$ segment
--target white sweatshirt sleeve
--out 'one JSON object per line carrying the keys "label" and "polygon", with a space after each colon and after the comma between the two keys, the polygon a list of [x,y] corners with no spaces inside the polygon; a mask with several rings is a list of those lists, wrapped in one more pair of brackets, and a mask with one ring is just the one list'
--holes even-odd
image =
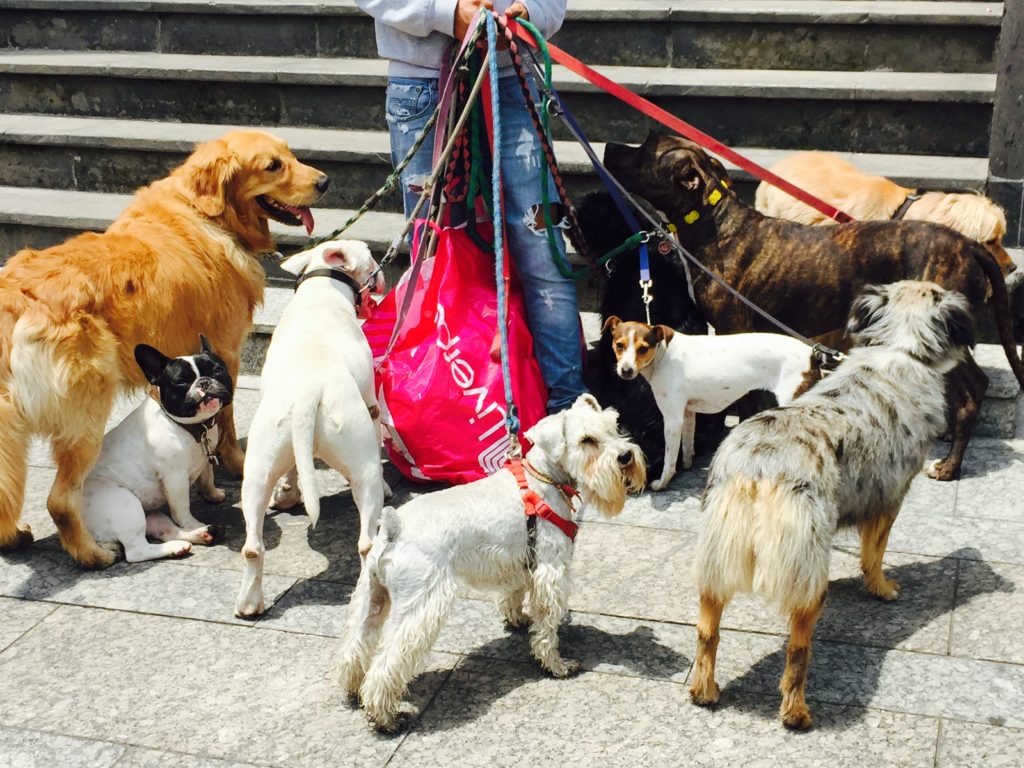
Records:
{"label": "white sweatshirt sleeve", "polygon": [[[356,0],[358,7],[379,22],[414,37],[424,37],[437,32],[453,36],[454,18],[457,0]],[[551,4],[550,0],[545,0],[545,4]]]}
{"label": "white sweatshirt sleeve", "polygon": [[534,24],[546,39],[554,35],[562,26],[566,10],[566,0],[521,0],[529,12],[529,21]]}

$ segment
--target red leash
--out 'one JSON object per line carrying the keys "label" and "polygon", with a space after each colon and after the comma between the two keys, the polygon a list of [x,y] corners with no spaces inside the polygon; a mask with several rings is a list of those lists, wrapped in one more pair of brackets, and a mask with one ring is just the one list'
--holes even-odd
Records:
{"label": "red leash", "polygon": [[[540,517],[554,524],[573,542],[578,530],[578,524],[559,515],[534,491],[529,488],[525,475],[524,460],[520,459],[508,459],[505,466],[514,476],[522,493],[522,498],[527,518]],[[555,484],[563,494],[571,497],[578,496],[577,492],[569,486],[560,484]]]}
{"label": "red leash", "polygon": [[[812,195],[734,151],[714,138],[597,72],[549,42],[548,46],[552,59],[629,106],[705,148],[726,159],[760,179],[784,191],[802,202],[841,223],[855,221],[851,216]],[[530,35],[522,33],[518,24],[512,19],[507,19],[508,26],[518,37],[532,47],[537,49],[537,45]]]}

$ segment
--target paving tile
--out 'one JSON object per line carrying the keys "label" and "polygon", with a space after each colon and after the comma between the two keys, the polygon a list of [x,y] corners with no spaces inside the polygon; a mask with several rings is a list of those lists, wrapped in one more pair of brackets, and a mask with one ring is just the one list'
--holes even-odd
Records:
{"label": "paving tile", "polygon": [[[0,593],[11,597],[215,621],[247,623],[233,617],[233,608],[239,582],[236,572],[216,569],[184,568],[170,560],[133,563],[120,562],[104,571],[83,571],[62,552],[29,549],[22,552],[7,555],[0,569]],[[269,603],[294,585],[294,578],[269,575],[264,577],[264,592]]]}
{"label": "paving tile", "polygon": [[942,721],[935,768],[963,768],[967,766],[983,766],[987,768],[1021,768],[1024,764],[1024,731],[978,724],[952,721]]}
{"label": "paving tile", "polygon": [[824,723],[847,721],[842,730],[822,729],[811,737],[789,733],[777,724],[773,707],[751,697],[746,700],[747,708],[731,707],[709,712],[690,705],[685,688],[677,683],[586,673],[565,681],[542,677],[530,665],[471,660],[461,664],[399,749],[389,766],[501,766],[542,765],[657,766],[662,765],[735,766],[804,765],[857,766],[873,764],[895,766],[931,766],[936,734],[936,721],[889,713],[853,711],[840,707],[820,707],[819,717]]}
{"label": "paving tile", "polygon": [[29,601],[6,598],[0,598],[0,653],[40,621],[55,610],[57,606]]}
{"label": "paving tile", "polygon": [[1006,520],[1024,524],[1024,494],[1014,492],[1015,481],[1024,476],[1024,451],[1011,448],[1017,441],[1008,441],[1003,445],[970,446],[964,462],[963,476],[959,482],[960,488],[956,508],[956,515]]}
{"label": "paving tile", "polygon": [[959,581],[957,593],[957,606],[953,614],[950,652],[954,655],[1024,664],[1024,567],[963,560],[960,564]]}
{"label": "paving tile", "polygon": [[125,751],[124,745],[101,742],[30,730],[0,726],[0,768],[52,768],[56,766],[63,768],[109,768],[115,764]]}
{"label": "paving tile", "polygon": [[[281,632],[256,632],[249,628],[67,606],[54,613],[0,658],[0,673],[5,683],[5,695],[0,698],[0,725],[31,727],[160,750],[173,743],[182,751],[230,760],[287,766],[379,766],[385,764],[398,742],[372,733],[360,712],[352,708],[336,683],[334,669],[335,640]],[[420,708],[447,676],[457,658],[435,653],[412,687],[408,701]]]}
{"label": "paving tile", "polygon": [[255,764],[200,756],[196,756],[174,752],[144,749],[129,747],[117,763],[116,768],[248,768]]}
{"label": "paving tile", "polygon": [[[1024,565],[1024,522],[1019,522],[947,515],[924,509],[907,508],[902,511],[893,526],[887,551],[916,554],[933,557],[955,556],[961,558]],[[857,541],[856,531],[845,531],[838,540],[850,545]]]}
{"label": "paving tile", "polygon": [[[851,645],[826,641],[815,641],[807,691],[808,701],[877,708],[891,711],[1020,727],[1024,726],[1024,667],[979,660]],[[718,652],[719,683],[723,690],[723,700],[735,690],[768,694],[778,703],[778,686],[785,664],[785,639],[724,630]]]}

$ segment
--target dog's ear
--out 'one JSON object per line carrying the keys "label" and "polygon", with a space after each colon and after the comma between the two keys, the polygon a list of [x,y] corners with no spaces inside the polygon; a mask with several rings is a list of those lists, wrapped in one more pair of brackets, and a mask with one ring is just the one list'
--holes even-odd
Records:
{"label": "dog's ear", "polygon": [[566,446],[566,441],[564,431],[567,410],[544,417],[523,434],[532,445],[541,447],[546,453],[555,458],[561,457],[564,453]]}
{"label": "dog's ear", "polygon": [[298,276],[302,274],[308,266],[313,254],[313,249],[309,249],[294,254],[285,260],[279,263],[279,267],[289,273]]}
{"label": "dog's ear", "polygon": [[847,333],[851,335],[861,333],[877,321],[882,316],[882,311],[890,299],[887,287],[883,285],[870,285],[865,287],[852,304],[847,325]]}
{"label": "dog's ear", "polygon": [[622,322],[618,316],[613,315],[608,317],[602,327],[601,334],[604,335],[610,331],[614,331],[617,326]]}
{"label": "dog's ear", "polygon": [[352,268],[352,258],[345,248],[337,247],[333,247],[323,250],[322,257],[325,263],[330,267],[340,269],[344,271]]}
{"label": "dog's ear", "polygon": [[601,411],[602,409],[596,397],[589,393],[580,394],[574,404],[574,407],[582,405],[588,406],[596,411]]}
{"label": "dog's ear", "polygon": [[200,144],[186,161],[184,166],[186,183],[192,196],[191,205],[207,216],[214,217],[223,214],[226,205],[225,196],[228,187],[241,166],[237,157],[221,139]]}
{"label": "dog's ear", "polygon": [[675,330],[668,326],[659,324],[652,327],[647,335],[647,340],[653,347],[662,342],[668,343],[675,334]]}
{"label": "dog's ear", "polygon": [[201,352],[208,354],[215,354],[214,350],[209,340],[204,334],[200,333],[199,338],[200,338]]}
{"label": "dog's ear", "polygon": [[137,363],[150,383],[154,384],[171,359],[153,347],[145,344],[138,344],[134,350],[134,355]]}

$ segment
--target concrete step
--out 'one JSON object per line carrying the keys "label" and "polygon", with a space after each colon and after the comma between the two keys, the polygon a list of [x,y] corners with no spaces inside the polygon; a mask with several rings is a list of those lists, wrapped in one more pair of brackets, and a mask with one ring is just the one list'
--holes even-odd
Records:
{"label": "concrete step", "polygon": [[[982,156],[987,152],[995,76],[981,73],[833,72],[782,70],[716,70],[607,66],[601,72],[729,144],[847,151]],[[259,57],[127,52],[9,50],[0,52],[0,112],[57,114],[221,123],[339,127],[358,130],[378,130],[385,125],[383,95],[387,64],[375,59]],[[646,134],[651,122],[559,67],[555,82],[594,141],[636,139]]]}
{"label": "concrete step", "polygon": [[[627,4],[605,0],[573,0],[556,43],[591,63],[672,67],[927,71],[990,72],[1003,4],[993,2],[757,0],[700,0],[675,6],[664,0],[632,0]],[[360,12],[353,0],[325,3],[313,2],[271,3],[260,0],[159,0],[150,3],[137,0],[0,0],[0,46],[20,48],[129,50],[175,53],[320,57],[373,57],[376,52],[371,18]],[[942,40],[942,45],[920,45],[921,40]]]}
{"label": "concrete step", "polygon": [[[160,177],[181,162],[196,143],[216,137],[227,129],[221,125],[38,115],[0,114],[0,185],[82,191],[128,193]],[[315,165],[336,179],[322,205],[329,207],[356,208],[382,183],[390,170],[389,139],[386,132],[284,127],[266,128],[284,138],[299,157]],[[846,153],[847,159],[870,173],[885,174],[908,187],[958,189],[983,189],[987,168],[987,159],[903,155]],[[556,153],[573,197],[600,186],[582,149],[574,142],[556,142]],[[788,152],[781,150],[743,147],[740,152],[768,167]],[[751,200],[756,182],[748,174],[727,163],[741,195]],[[384,201],[382,210],[400,211],[401,201],[395,193]],[[603,144],[596,145],[597,152],[603,154]]]}

